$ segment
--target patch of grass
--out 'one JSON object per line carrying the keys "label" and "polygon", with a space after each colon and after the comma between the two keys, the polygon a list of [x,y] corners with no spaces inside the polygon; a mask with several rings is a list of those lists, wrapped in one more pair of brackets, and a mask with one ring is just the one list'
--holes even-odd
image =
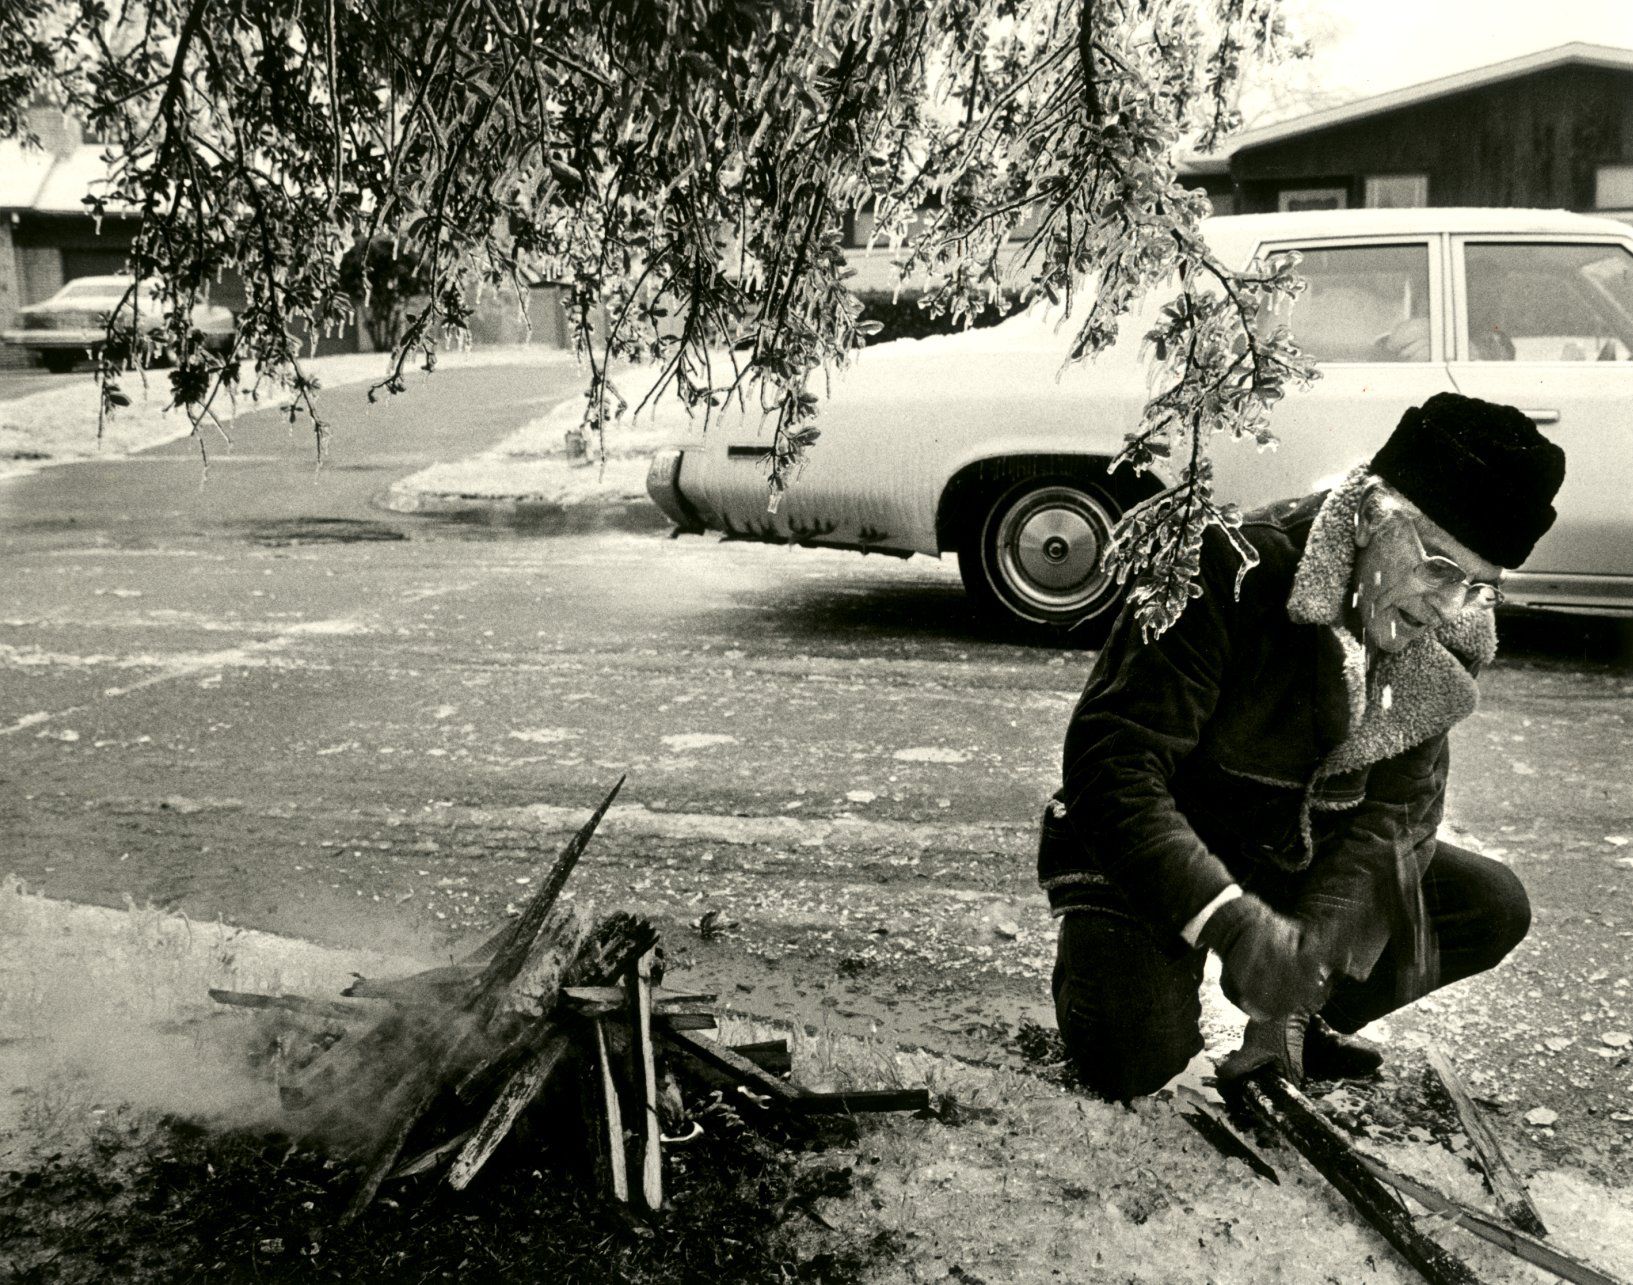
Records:
{"label": "patch of grass", "polygon": [[356,1182],[353,1168],[274,1133],[213,1132],[171,1117],[136,1136],[129,1128],[104,1130],[76,1155],[56,1154],[0,1176],[0,1275],[24,1285],[88,1281],[233,1283],[255,1281],[434,1282],[626,1282],[630,1285],[794,1281],[833,1285],[858,1279],[870,1262],[895,1251],[892,1236],[818,1234],[803,1216],[815,1201],[848,1191],[848,1171],[802,1164],[802,1152],[855,1140],[848,1123],[830,1122],[792,1132],[750,1130],[729,1111],[699,1109],[710,1125],[698,1142],[668,1150],[668,1209],[646,1221],[598,1197],[569,1155],[538,1129],[508,1145],[471,1190],[457,1194],[432,1177],[387,1186],[381,1199],[348,1229],[336,1228]]}

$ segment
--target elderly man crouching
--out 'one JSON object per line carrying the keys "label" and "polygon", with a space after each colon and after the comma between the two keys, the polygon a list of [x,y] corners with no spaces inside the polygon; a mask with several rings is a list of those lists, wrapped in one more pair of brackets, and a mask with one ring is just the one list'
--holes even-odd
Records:
{"label": "elderly man crouching", "polygon": [[1503,568],[1518,567],[1551,524],[1565,457],[1518,410],[1448,393],[1409,410],[1377,456],[1334,489],[1251,514],[1241,529],[1261,558],[1235,597],[1236,559],[1221,538],[1204,545],[1200,596],[1170,630],[1147,642],[1125,611],[1091,673],[1066,734],[1063,783],[1045,814],[1038,873],[1061,925],[1053,987],[1060,1029],[1086,1083],[1107,1098],[1122,1100],[1156,1091],[1201,1049],[1199,991],[1207,948],[1221,956],[1224,992],[1251,1017],[1244,1046],[1219,1068],[1226,1077],[1274,1060],[1293,1078],[1365,1074],[1380,1065],[1381,1052],[1352,1033],[1430,990],[1495,966],[1527,933],[1530,911],[1524,888],[1505,866],[1436,839],[1449,767],[1448,730],[1476,707],[1475,675],[1496,651],[1492,613]]}

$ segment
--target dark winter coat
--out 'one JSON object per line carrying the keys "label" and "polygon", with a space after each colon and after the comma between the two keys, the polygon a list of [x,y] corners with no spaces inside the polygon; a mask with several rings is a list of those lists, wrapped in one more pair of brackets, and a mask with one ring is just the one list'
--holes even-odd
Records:
{"label": "dark winter coat", "polygon": [[1132,915],[1152,926],[1166,949],[1183,951],[1179,930],[1232,881],[1287,909],[1324,902],[1348,908],[1363,930],[1335,966],[1364,977],[1391,935],[1423,945],[1420,881],[1442,812],[1449,756],[1446,731],[1476,706],[1474,674],[1496,651],[1491,613],[1474,609],[1374,664],[1369,683],[1361,645],[1341,624],[1353,573],[1355,514],[1366,474],[1359,468],[1333,491],[1275,505],[1250,516],[1241,529],[1260,557],[1235,597],[1237,558],[1221,537],[1204,543],[1202,588],[1173,627],[1148,643],[1125,611],[1096,662],[1067,729],[1062,786],[1045,812],[1038,875],[1056,914],[1088,907]]}

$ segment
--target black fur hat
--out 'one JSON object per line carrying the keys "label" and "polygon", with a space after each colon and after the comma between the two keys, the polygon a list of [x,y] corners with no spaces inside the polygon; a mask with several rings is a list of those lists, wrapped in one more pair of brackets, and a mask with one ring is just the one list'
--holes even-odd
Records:
{"label": "black fur hat", "polygon": [[1565,477],[1565,453],[1542,435],[1530,419],[1516,408],[1442,391],[1406,411],[1395,430],[1370,463],[1371,471],[1419,508],[1432,521],[1483,558],[1505,568],[1518,568],[1557,518],[1552,502]]}

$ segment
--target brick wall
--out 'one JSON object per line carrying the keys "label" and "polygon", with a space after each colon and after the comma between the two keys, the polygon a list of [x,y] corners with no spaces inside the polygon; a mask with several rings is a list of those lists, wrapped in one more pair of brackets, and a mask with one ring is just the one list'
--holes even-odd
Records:
{"label": "brick wall", "polygon": [[[8,329],[16,325],[16,309],[22,305],[20,271],[14,244],[10,214],[0,210],[0,330]],[[0,369],[15,369],[34,365],[32,356],[25,350],[0,342]]]}

